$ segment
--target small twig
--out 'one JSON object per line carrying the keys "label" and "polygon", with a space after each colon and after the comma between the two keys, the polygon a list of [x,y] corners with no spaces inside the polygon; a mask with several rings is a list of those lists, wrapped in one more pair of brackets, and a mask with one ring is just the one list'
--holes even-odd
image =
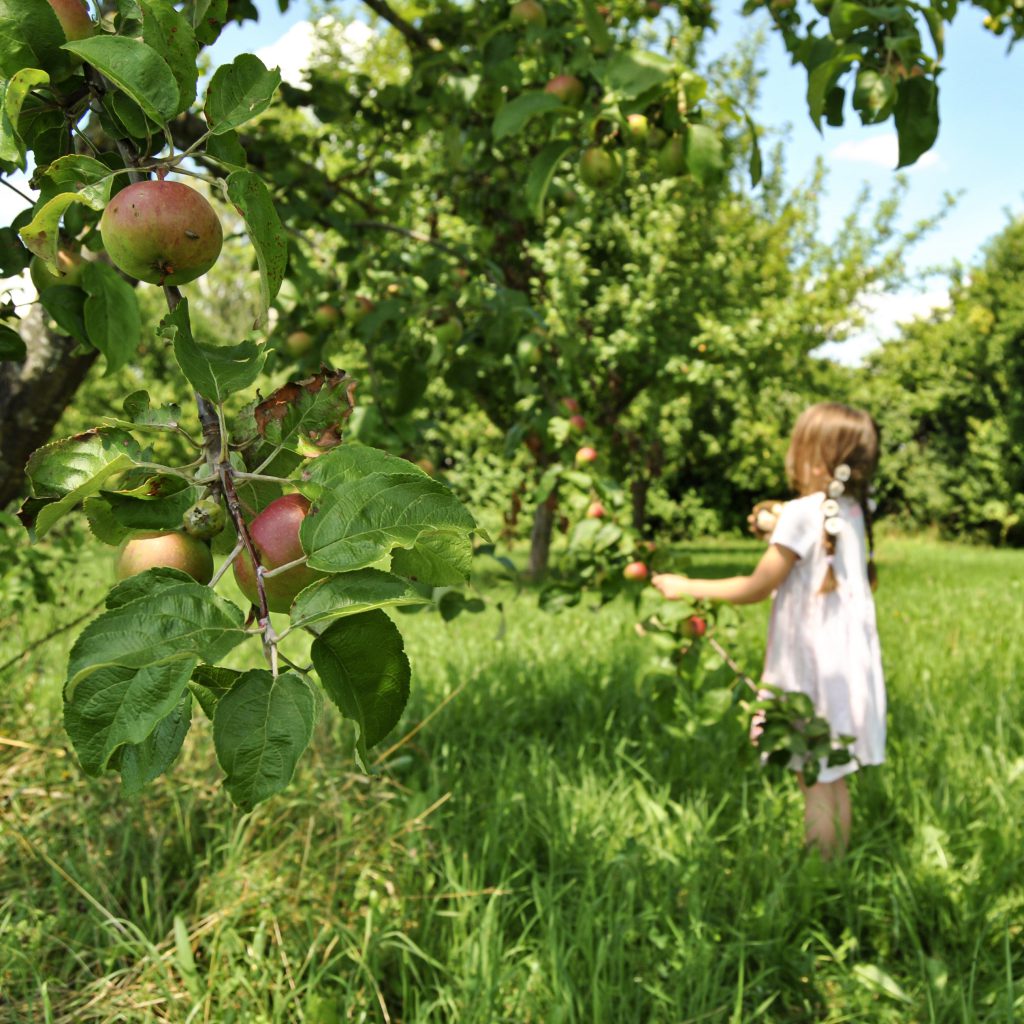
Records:
{"label": "small twig", "polygon": [[294,486],[295,481],[290,479],[253,472],[239,471],[235,470],[232,475],[237,479],[249,481],[250,480],[261,481],[292,485]]}
{"label": "small twig", "polygon": [[239,539],[234,548],[212,578],[208,585],[209,588],[214,588],[244,548],[243,541]]}
{"label": "small twig", "polygon": [[365,4],[378,15],[397,29],[405,39],[419,49],[433,52],[434,48],[426,36],[398,14],[383,0],[364,0]]}
{"label": "small twig", "polygon": [[307,563],[309,557],[304,555],[299,558],[270,569],[261,566],[260,571],[264,579],[270,578],[284,573],[291,569],[298,567]]}
{"label": "small twig", "polygon": [[6,177],[0,175],[0,183],[1,183],[31,206],[35,204],[35,200],[30,197],[8,181]]}
{"label": "small twig", "polygon": [[708,640],[709,645],[723,660],[733,672],[753,690],[755,694],[759,691],[759,686],[749,677],[721,644],[713,637],[709,637]]}

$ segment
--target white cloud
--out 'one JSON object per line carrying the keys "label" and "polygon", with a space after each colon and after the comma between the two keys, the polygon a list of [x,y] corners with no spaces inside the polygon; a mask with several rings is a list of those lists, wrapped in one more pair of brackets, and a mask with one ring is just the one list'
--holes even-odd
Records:
{"label": "white cloud", "polygon": [[364,54],[368,43],[374,34],[372,29],[363,22],[355,21],[341,27],[333,18],[324,17],[314,23],[308,21],[296,23],[274,44],[256,51],[256,55],[269,67],[280,66],[283,81],[300,88],[305,85],[303,73],[310,63],[317,40],[327,34],[334,33],[339,34],[342,53],[351,59],[358,59]]}
{"label": "white cloud", "polygon": [[[27,272],[17,277],[0,279],[0,292],[6,300],[19,304],[31,301],[35,298],[35,289],[29,282]],[[22,211],[32,205],[8,187],[0,187],[0,224],[9,224]],[[20,172],[15,172],[5,178],[21,192],[32,197],[34,202],[35,192],[29,187],[27,176]]]}
{"label": "white cloud", "polygon": [[[898,163],[898,139],[895,133],[879,134],[842,142],[831,151],[830,156],[833,160],[857,163],[865,163],[888,169],[895,169]],[[935,150],[930,150],[921,156],[913,166],[919,168],[935,166],[940,162]]]}

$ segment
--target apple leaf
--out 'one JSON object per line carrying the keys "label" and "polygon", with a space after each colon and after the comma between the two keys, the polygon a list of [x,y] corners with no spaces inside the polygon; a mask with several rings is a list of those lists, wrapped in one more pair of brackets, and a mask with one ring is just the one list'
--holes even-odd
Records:
{"label": "apple leaf", "polygon": [[123,745],[111,759],[111,766],[120,771],[122,790],[128,797],[138,795],[145,786],[167,770],[177,757],[191,725],[192,695],[186,691],[170,714],[160,720],[148,737],[140,743]]}
{"label": "apple leaf", "polygon": [[502,106],[497,113],[492,124],[492,135],[495,142],[522,131],[530,120],[536,116],[557,110],[568,109],[556,95],[538,89],[519,96]]}
{"label": "apple leaf", "polygon": [[244,811],[249,811],[258,803],[283,790],[290,783],[299,757],[308,745],[319,713],[319,693],[304,677],[291,672],[274,677],[268,670],[252,670],[243,674],[216,703],[213,720],[213,736],[218,760],[226,775],[225,783],[233,801]]}
{"label": "apple leaf", "polygon": [[45,68],[55,75],[67,70],[70,64],[69,58],[61,50],[66,36],[50,4],[45,0],[0,0],[0,76],[10,78],[23,68]]}
{"label": "apple leaf", "polygon": [[159,334],[173,341],[175,356],[181,370],[195,390],[212,402],[219,404],[229,396],[247,388],[255,381],[262,369],[267,354],[255,342],[247,340],[234,345],[218,346],[198,342],[192,337],[187,300],[183,298],[174,310],[162,319],[159,326]]}
{"label": "apple leaf", "polygon": [[189,688],[207,716],[212,722],[218,701],[229,692],[241,676],[243,672],[219,666],[199,665],[193,672]]}
{"label": "apple leaf", "polygon": [[80,154],[70,154],[56,160],[39,173],[39,202],[44,204],[62,194],[71,192],[78,193],[81,201],[94,210],[102,210],[108,202],[113,182],[112,169],[98,159]]}
{"label": "apple leaf", "polygon": [[82,271],[81,284],[88,296],[84,304],[84,323],[89,340],[106,358],[106,374],[111,374],[121,368],[136,351],[141,339],[142,322],[136,291],[111,267],[101,262],[89,262]]}
{"label": "apple leaf", "polygon": [[228,195],[245,221],[247,233],[255,250],[260,274],[260,306],[253,328],[264,325],[270,304],[280,290],[288,260],[288,239],[268,190],[262,179],[252,172],[241,170],[230,173],[227,180]]}
{"label": "apple leaf", "polygon": [[24,342],[18,333],[6,325],[0,325],[0,361],[23,362],[27,357],[27,350]]}
{"label": "apple leaf", "polygon": [[688,126],[686,156],[688,168],[693,177],[702,184],[707,185],[716,179],[726,167],[721,136],[713,129],[706,125],[694,123]]}
{"label": "apple leaf", "polygon": [[205,115],[213,135],[221,134],[244,124],[269,107],[281,80],[279,69],[268,70],[259,58],[250,53],[242,53],[231,64],[220,66],[213,76],[206,93]]}
{"label": "apple leaf", "polygon": [[894,117],[898,135],[899,169],[912,164],[933,146],[939,132],[938,88],[935,82],[923,77],[913,77],[899,82]]}
{"label": "apple leaf", "polygon": [[290,613],[292,629],[304,628],[315,629],[333,620],[389,606],[400,606],[428,603],[428,598],[405,579],[377,569],[365,568],[356,571],[330,576],[307,587],[296,598]]}
{"label": "apple leaf", "polygon": [[179,112],[179,89],[173,72],[162,56],[147,43],[137,39],[115,35],[99,35],[66,43],[63,48],[77,55],[100,72],[135,101],[150,118],[159,123],[167,122]]}
{"label": "apple leaf", "polygon": [[469,534],[462,530],[438,530],[422,534],[410,549],[397,549],[392,553],[391,568],[393,572],[413,580],[433,586],[456,586],[465,583],[471,573],[473,550]]}
{"label": "apple leaf", "polygon": [[368,767],[368,750],[386,736],[397,724],[408,700],[411,674],[401,635],[396,626],[383,611],[376,610],[338,620],[313,642],[311,656],[326,693],[346,717],[354,720],[358,727],[356,746],[357,756],[364,769]]}
{"label": "apple leaf", "polygon": [[53,285],[43,289],[38,298],[43,308],[56,323],[61,332],[87,346],[89,341],[84,318],[85,292],[77,286]]}
{"label": "apple leaf", "polygon": [[11,79],[0,81],[0,140],[0,160],[24,170],[26,166],[25,153],[25,143],[18,129],[19,120],[23,103],[29,92],[33,86],[49,82],[49,75],[44,71],[34,68],[22,68]]}
{"label": "apple leaf", "polygon": [[546,144],[531,161],[525,188],[525,194],[528,207],[536,220],[542,220],[545,200],[552,180],[559,163],[576,144],[570,140],[560,139]]}
{"label": "apple leaf", "polygon": [[197,62],[199,47],[191,26],[186,18],[175,10],[169,0],[137,0],[143,16],[143,41],[163,58],[174,77],[179,93],[176,113],[187,110],[195,100],[198,75]]}
{"label": "apple leaf", "polygon": [[652,52],[639,50],[618,53],[596,69],[599,78],[606,89],[615,93],[619,100],[632,100],[665,82],[675,71],[675,66],[671,60]]}

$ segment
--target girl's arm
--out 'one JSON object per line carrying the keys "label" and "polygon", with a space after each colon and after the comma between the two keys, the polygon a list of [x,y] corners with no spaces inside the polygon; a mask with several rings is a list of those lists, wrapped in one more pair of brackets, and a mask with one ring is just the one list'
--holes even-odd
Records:
{"label": "girl's arm", "polygon": [[737,604],[756,603],[765,599],[785,580],[798,557],[791,549],[771,543],[751,575],[719,579],[694,579],[673,574],[658,574],[653,576],[651,582],[666,598],[673,600],[683,598],[721,600]]}

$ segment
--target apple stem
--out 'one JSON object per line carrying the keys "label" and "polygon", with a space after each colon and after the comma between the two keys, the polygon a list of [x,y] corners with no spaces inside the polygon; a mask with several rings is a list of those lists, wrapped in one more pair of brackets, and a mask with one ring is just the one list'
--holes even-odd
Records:
{"label": "apple stem", "polygon": [[233,475],[236,479],[262,481],[289,485],[294,486],[296,482],[291,479],[278,477],[271,475],[261,474],[256,472],[234,471]]}

